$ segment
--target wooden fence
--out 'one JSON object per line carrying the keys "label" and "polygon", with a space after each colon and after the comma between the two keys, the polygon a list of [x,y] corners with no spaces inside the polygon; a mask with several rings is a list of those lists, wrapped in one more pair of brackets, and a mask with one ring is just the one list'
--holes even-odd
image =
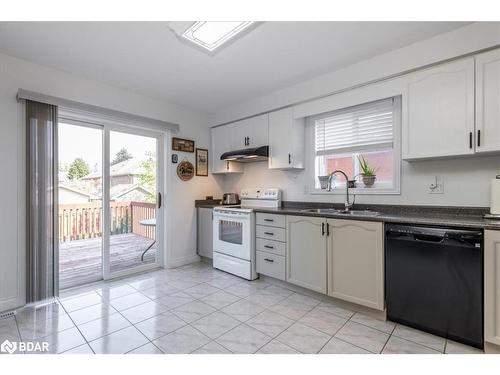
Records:
{"label": "wooden fence", "polygon": [[[59,241],[63,242],[100,237],[102,236],[102,213],[100,201],[95,203],[67,204],[59,204],[58,224],[59,228]],[[154,203],[147,203],[130,201],[128,202],[110,202],[110,231],[112,235],[128,233],[132,233],[154,239],[155,237],[155,227],[146,227],[140,224],[140,220],[150,219],[155,217],[156,209]]]}

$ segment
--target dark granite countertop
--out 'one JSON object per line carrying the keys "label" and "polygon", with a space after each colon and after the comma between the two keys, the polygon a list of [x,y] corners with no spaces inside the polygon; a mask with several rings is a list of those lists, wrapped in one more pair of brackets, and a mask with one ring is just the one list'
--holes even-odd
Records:
{"label": "dark granite countertop", "polygon": [[212,200],[195,200],[195,208],[213,208],[217,206],[221,205],[221,199],[214,199]]}
{"label": "dark granite countertop", "polygon": [[258,208],[254,210],[257,212],[322,217],[328,217],[342,219],[349,219],[395,223],[402,223],[428,225],[435,225],[457,227],[476,228],[500,230],[500,220],[484,219],[483,215],[488,212],[488,208],[448,207],[422,206],[371,205],[361,204],[354,206],[354,210],[368,210],[380,212],[380,215],[374,216],[363,216],[339,214],[340,213],[326,213],[304,212],[303,209],[322,208],[328,208],[343,209],[343,205],[335,205],[322,203],[302,202],[294,202],[284,201],[281,208]]}

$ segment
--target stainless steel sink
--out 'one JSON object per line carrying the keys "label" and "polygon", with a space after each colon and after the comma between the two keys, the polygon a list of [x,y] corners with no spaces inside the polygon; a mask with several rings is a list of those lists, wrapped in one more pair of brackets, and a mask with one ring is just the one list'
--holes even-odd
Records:
{"label": "stainless steel sink", "polygon": [[380,215],[380,213],[375,211],[365,210],[347,210],[349,211],[343,210],[322,208],[318,208],[316,209],[301,209],[300,212],[304,212],[322,214],[334,214],[350,216],[359,216],[372,217]]}
{"label": "stainless steel sink", "polygon": [[325,209],[320,208],[316,209],[301,209],[300,212],[320,213],[324,213],[333,214],[340,212],[340,210],[336,209]]}
{"label": "stainless steel sink", "polygon": [[347,211],[344,210],[336,212],[341,215],[363,216],[368,216],[368,217],[372,216],[376,216],[380,215],[380,212],[367,210],[351,210]]}

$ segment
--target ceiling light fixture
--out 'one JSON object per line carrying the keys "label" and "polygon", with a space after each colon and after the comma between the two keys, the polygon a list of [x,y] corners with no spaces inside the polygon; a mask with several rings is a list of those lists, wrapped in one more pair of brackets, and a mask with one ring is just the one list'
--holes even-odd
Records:
{"label": "ceiling light fixture", "polygon": [[253,21],[207,21],[197,21],[188,28],[182,35],[182,37],[211,52],[230,40],[253,24]]}

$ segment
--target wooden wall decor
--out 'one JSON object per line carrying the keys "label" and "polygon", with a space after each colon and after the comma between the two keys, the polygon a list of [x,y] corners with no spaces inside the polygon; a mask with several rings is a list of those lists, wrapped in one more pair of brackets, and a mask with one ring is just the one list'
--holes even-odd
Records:
{"label": "wooden wall decor", "polygon": [[195,170],[193,164],[187,160],[183,160],[178,164],[177,169],[177,174],[179,178],[183,181],[187,181],[193,178]]}
{"label": "wooden wall decor", "polygon": [[193,153],[195,150],[195,142],[192,140],[183,139],[174,137],[172,139],[172,150],[176,151],[187,152]]}

